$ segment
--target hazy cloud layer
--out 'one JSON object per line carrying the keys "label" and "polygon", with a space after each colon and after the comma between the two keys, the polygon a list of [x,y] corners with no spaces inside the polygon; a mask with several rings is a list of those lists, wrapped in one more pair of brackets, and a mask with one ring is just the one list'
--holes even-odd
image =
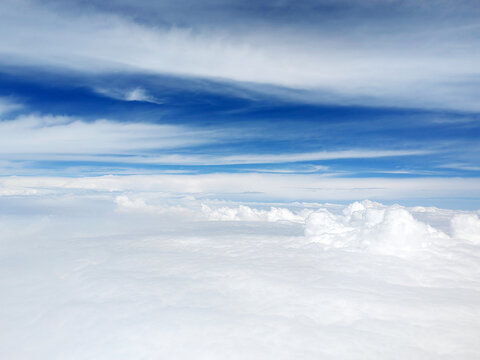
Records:
{"label": "hazy cloud layer", "polygon": [[368,198],[385,201],[399,201],[418,204],[442,204],[452,206],[451,200],[456,208],[478,208],[478,200],[480,196],[480,186],[478,178],[407,178],[403,179],[385,178],[332,178],[319,175],[261,174],[201,174],[195,175],[168,174],[162,175],[106,176],[69,178],[61,177],[0,177],[0,194],[6,195],[27,194],[35,193],[40,194],[62,192],[80,192],[86,189],[100,192],[115,193],[127,191],[194,196],[201,198],[213,198],[229,200],[252,201],[351,201],[357,199]]}

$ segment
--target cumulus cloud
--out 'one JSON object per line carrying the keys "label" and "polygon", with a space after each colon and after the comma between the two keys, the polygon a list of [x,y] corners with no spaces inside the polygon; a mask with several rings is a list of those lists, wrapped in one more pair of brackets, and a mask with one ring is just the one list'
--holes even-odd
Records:
{"label": "cumulus cloud", "polygon": [[341,215],[334,215],[325,209],[315,212],[307,218],[305,231],[306,235],[318,242],[331,247],[353,249],[366,249],[392,255],[404,253],[410,254],[414,250],[420,250],[436,245],[443,244],[450,238],[440,231],[415,219],[409,211],[399,206],[385,207],[379,204],[368,202],[360,203],[356,202],[348,206]]}
{"label": "cumulus cloud", "polygon": [[[323,206],[316,210],[309,208],[293,211],[284,207],[271,207],[267,209],[260,209],[244,205],[240,205],[236,207],[222,206],[213,207],[201,203],[201,212],[209,221],[245,221],[286,222],[303,224],[305,236],[311,241],[322,244],[326,250],[331,249],[344,249],[348,251],[365,251],[396,256],[410,256],[416,252],[434,252],[443,248],[447,250],[458,242],[467,243],[478,245],[480,241],[480,220],[477,214],[450,211],[445,219],[445,210],[435,208],[415,207],[410,209],[399,205],[388,206],[375,202],[366,200],[361,202],[354,202],[347,206],[340,212],[338,207],[330,208]],[[448,227],[446,233],[419,219],[418,212],[423,215],[430,214],[429,221],[438,226],[438,219],[442,220],[444,229]],[[142,208],[146,205],[142,201]]]}
{"label": "cumulus cloud", "polygon": [[452,220],[452,227],[455,237],[466,240],[470,241],[476,245],[480,244],[480,220],[477,214],[460,214],[455,216]]}
{"label": "cumulus cloud", "polygon": [[208,219],[214,221],[267,221],[272,222],[283,221],[299,223],[303,223],[305,219],[305,209],[302,213],[297,214],[288,209],[284,208],[272,207],[268,210],[258,209],[243,205],[239,205],[238,207],[226,207],[212,208],[202,203],[202,210]]}

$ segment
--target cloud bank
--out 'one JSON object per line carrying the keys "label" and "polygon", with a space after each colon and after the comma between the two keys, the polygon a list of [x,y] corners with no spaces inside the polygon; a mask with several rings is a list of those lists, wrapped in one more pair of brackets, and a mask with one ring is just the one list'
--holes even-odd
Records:
{"label": "cloud bank", "polygon": [[52,193],[77,192],[85,189],[109,193],[115,193],[127,191],[195,196],[232,200],[257,201],[349,201],[361,198],[369,198],[386,201],[412,201],[416,204],[436,200],[437,204],[450,199],[461,199],[463,206],[469,206],[467,199],[471,199],[473,206],[477,206],[480,195],[479,179],[475,178],[409,178],[405,179],[383,178],[332,178],[319,175],[261,174],[238,174],[215,173],[211,174],[184,175],[180,174],[76,177],[0,177],[0,193],[5,194]]}
{"label": "cloud bank", "polygon": [[198,199],[187,194],[124,191],[111,193],[85,188],[81,191],[33,193],[1,196],[0,237],[1,337],[0,354],[18,359],[47,358],[51,359],[118,358],[150,359],[154,357],[182,359],[225,359],[303,358],[350,359],[366,358],[399,359],[476,359],[480,354],[478,342],[480,302],[478,212],[443,210],[438,208],[390,206],[368,201],[339,205],[314,203],[256,204],[210,199]]}

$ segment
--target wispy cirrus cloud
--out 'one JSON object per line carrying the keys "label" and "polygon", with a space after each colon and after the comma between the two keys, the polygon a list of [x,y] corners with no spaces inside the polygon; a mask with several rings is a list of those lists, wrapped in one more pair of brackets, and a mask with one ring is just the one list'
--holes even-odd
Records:
{"label": "wispy cirrus cloud", "polygon": [[452,163],[450,164],[445,164],[437,166],[440,168],[452,169],[456,169],[470,171],[480,171],[480,166],[477,166],[473,164],[463,163]]}
{"label": "wispy cirrus cloud", "polygon": [[91,122],[66,116],[46,116],[24,115],[17,118],[0,122],[0,153],[5,155],[26,154],[42,154],[75,155],[87,154],[94,155],[130,154],[152,150],[191,147],[223,140],[227,136],[215,130],[199,129],[177,125],[139,123],[123,123],[104,119]]}
{"label": "wispy cirrus cloud", "polygon": [[[265,25],[250,21],[244,13],[242,18],[253,28],[228,26],[223,22],[198,24],[186,17],[178,26],[174,14],[164,11],[162,20],[153,25],[147,21],[134,21],[127,11],[109,11],[103,6],[84,7],[67,3],[58,6],[32,1],[5,1],[1,3],[0,28],[3,33],[11,35],[0,44],[3,61],[13,60],[17,63],[33,64],[74,69],[85,72],[137,71],[217,78],[254,83],[262,83],[304,89],[322,99],[322,93],[329,92],[328,99],[338,101],[349,99],[362,103],[479,110],[474,96],[478,89],[478,45],[476,41],[479,30],[475,22],[475,6],[466,2],[454,9],[452,1],[444,1],[432,17],[443,19],[448,11],[457,11],[462,21],[436,21],[434,27],[429,20],[432,15],[413,2],[381,7],[377,1],[376,6],[387,15],[392,14],[394,18],[388,24],[370,16],[367,28],[361,22],[345,27],[327,21],[316,27],[301,22],[297,23],[267,17]],[[373,5],[362,6],[357,2],[345,2],[335,5],[329,2],[311,3],[304,8],[304,13],[312,12],[320,19],[333,17],[355,19],[354,15],[369,15]],[[224,7],[217,3],[213,7],[229,17],[236,4]],[[132,7],[131,13],[138,14],[142,12],[142,4]],[[277,12],[285,17],[288,8],[278,5]],[[348,15],[342,15],[342,7]]]}
{"label": "wispy cirrus cloud", "polygon": [[378,158],[420,156],[432,153],[429,149],[385,149],[381,148],[367,149],[363,148],[302,152],[256,153],[252,151],[237,150],[231,155],[221,154],[221,148],[204,146],[223,144],[227,146],[240,140],[257,139],[260,135],[242,128],[236,130],[229,127],[198,127],[183,125],[149,123],[121,122],[103,119],[94,121],[86,121],[79,118],[64,116],[50,116],[22,115],[10,120],[0,121],[0,156],[7,161],[42,161],[124,163],[135,165],[155,164],[160,165],[195,165],[202,166],[225,165],[266,164],[294,163],[342,159],[373,159]]}
{"label": "wispy cirrus cloud", "polygon": [[22,108],[22,104],[21,104],[17,101],[11,98],[5,97],[0,97],[0,116],[4,116],[13,111],[18,110]]}

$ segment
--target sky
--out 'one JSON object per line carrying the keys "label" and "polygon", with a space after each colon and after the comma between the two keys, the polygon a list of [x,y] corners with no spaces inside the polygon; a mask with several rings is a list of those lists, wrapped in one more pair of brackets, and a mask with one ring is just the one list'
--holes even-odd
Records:
{"label": "sky", "polygon": [[[479,145],[479,44],[478,8],[473,1],[438,1],[434,6],[428,1],[230,1],[56,1],[6,0],[1,3],[0,86],[0,176],[72,177],[183,174],[190,176],[210,174],[262,174],[266,180],[271,175],[291,175],[293,187],[299,174],[311,182],[342,179],[382,181],[391,192],[387,200],[372,192],[367,197],[378,200],[469,209],[479,208],[478,178],[480,174]],[[441,190],[424,200],[401,193],[396,184],[408,183],[417,178],[418,183],[441,182]],[[460,178],[471,184],[466,190],[455,188]],[[349,200],[361,199],[353,190]],[[316,201],[327,199],[314,195]]]}
{"label": "sky", "polygon": [[480,358],[480,65],[480,5],[473,0],[1,0],[0,9],[0,294],[0,359],[35,360],[272,359],[381,360],[475,360]]}

